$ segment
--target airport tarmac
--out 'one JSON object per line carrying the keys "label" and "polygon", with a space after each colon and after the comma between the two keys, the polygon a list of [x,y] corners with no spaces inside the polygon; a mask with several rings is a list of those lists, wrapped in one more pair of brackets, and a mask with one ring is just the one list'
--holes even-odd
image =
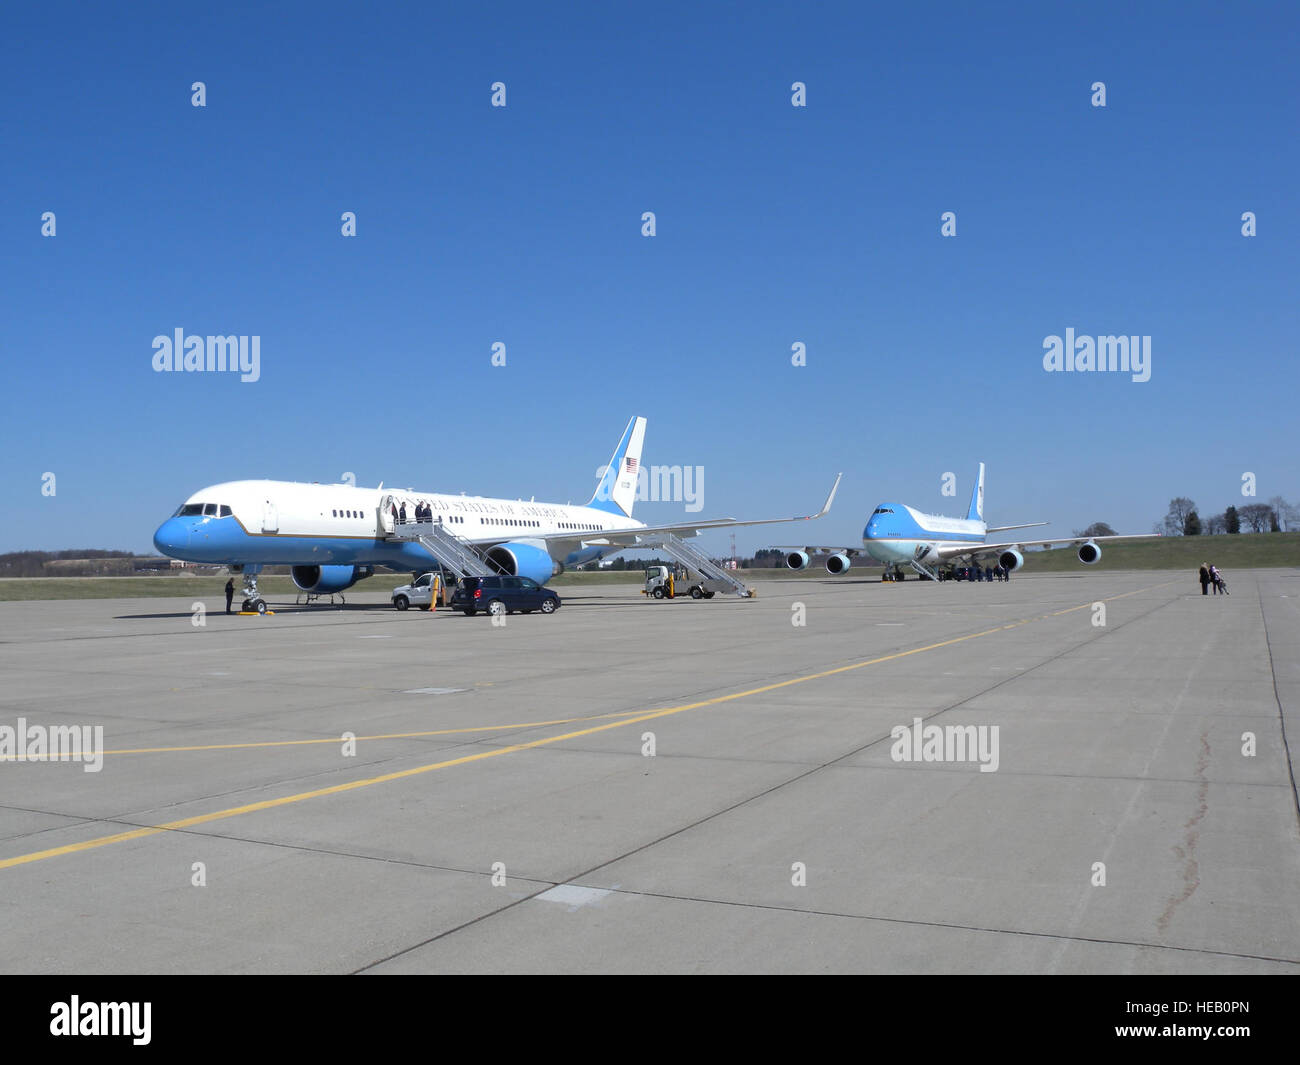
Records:
{"label": "airport tarmac", "polygon": [[[1300,829],[1290,744],[1300,744],[1300,569],[1233,572],[1230,597],[1202,597],[1191,573],[1086,571],[1016,576],[1009,583],[881,583],[874,577],[762,582],[757,600],[646,602],[633,585],[565,589],[560,612],[505,619],[391,610],[385,597],[404,577],[379,575],[351,591],[346,609],[274,603],[275,617],[226,617],[215,599],[197,626],[190,599],[0,603],[0,726],[103,725],[102,769],[75,762],[0,761],[0,971],[11,973],[877,972],[1012,973],[1300,973]],[[895,761],[891,728],[974,725],[998,761]]]}

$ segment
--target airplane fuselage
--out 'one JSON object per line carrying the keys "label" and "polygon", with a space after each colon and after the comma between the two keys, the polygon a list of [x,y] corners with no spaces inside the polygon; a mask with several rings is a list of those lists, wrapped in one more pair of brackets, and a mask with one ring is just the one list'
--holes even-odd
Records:
{"label": "airplane fuselage", "polygon": [[913,560],[924,563],[937,559],[937,552],[947,547],[974,547],[986,542],[987,526],[982,520],[962,519],[923,513],[903,504],[883,503],[874,510],[863,532],[863,546],[866,553],[888,566],[904,565]]}
{"label": "airplane fuselage", "polygon": [[[179,560],[232,565],[381,565],[412,571],[428,569],[437,563],[419,542],[386,539],[391,527],[391,507],[405,507],[407,521],[414,521],[416,503],[427,504],[446,530],[468,541],[531,542],[564,566],[578,565],[622,548],[599,543],[602,532],[640,528],[643,523],[593,507],[392,489],[263,480],[218,483],[193,494],[156,532],[153,541],[160,552]],[[571,531],[572,538],[544,540],[544,536]]]}

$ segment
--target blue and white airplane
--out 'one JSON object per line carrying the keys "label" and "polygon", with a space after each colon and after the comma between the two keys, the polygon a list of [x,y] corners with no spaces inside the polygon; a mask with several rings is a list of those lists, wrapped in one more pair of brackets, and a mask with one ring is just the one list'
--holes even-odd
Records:
{"label": "blue and white airplane", "polygon": [[956,563],[996,562],[1009,571],[1023,567],[1025,548],[1077,544],[1079,561],[1090,566],[1098,562],[1102,554],[1101,543],[1147,539],[1152,535],[1117,535],[1055,539],[988,542],[988,534],[1044,526],[1047,522],[988,527],[983,520],[985,465],[981,462],[965,519],[927,514],[901,503],[883,503],[874,509],[864,529],[861,548],[807,546],[787,549],[786,565],[798,571],[809,565],[811,555],[827,555],[824,566],[833,575],[849,570],[853,558],[863,554],[885,564],[884,580],[903,580],[909,568],[928,580],[951,575]]}
{"label": "blue and white airplane", "polygon": [[414,521],[417,505],[428,511],[428,524],[471,544],[490,567],[506,574],[526,576],[541,584],[567,569],[638,545],[640,538],[655,533],[691,536],[708,529],[818,519],[830,509],[839,477],[820,512],[808,516],[740,521],[724,518],[651,526],[633,519],[646,418],[631,418],[590,501],[583,506],[379,488],[361,488],[350,485],[254,480],[220,483],[195,492],[155,531],[154,544],[162,554],[184,561],[223,564],[243,574],[246,606],[265,610],[256,588],[257,574],[266,565],[289,565],[295,585],[305,592],[325,594],[340,592],[373,573],[376,566],[399,572],[423,572],[442,564],[456,572],[453,559],[439,559],[417,540],[395,536],[399,523]]}

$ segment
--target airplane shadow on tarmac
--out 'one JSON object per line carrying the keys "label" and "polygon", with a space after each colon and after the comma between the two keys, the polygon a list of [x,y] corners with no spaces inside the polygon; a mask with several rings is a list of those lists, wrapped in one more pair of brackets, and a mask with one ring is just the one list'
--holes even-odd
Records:
{"label": "airplane shadow on tarmac", "polygon": [[[331,612],[341,613],[374,612],[396,612],[390,603],[362,603],[342,605],[329,605],[277,604],[268,600],[268,609],[278,616],[284,615],[317,614]],[[158,612],[115,616],[113,620],[142,620],[180,618],[190,618],[195,614],[192,610],[176,612]],[[226,616],[235,617],[240,615],[238,609],[233,609],[228,616],[223,607],[206,610],[207,616]]]}

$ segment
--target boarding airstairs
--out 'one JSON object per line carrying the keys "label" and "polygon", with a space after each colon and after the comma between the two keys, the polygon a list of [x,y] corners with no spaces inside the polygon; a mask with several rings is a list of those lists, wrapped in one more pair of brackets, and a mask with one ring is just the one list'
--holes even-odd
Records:
{"label": "boarding airstairs", "polygon": [[938,571],[921,563],[914,559],[908,560],[909,564],[917,573],[934,581],[939,581],[940,577]]}
{"label": "boarding airstairs", "polygon": [[754,597],[754,591],[695,548],[673,534],[656,534],[638,537],[637,548],[655,548],[664,550],[677,562],[700,575],[706,590],[729,592],[745,597]]}
{"label": "boarding airstairs", "polygon": [[396,523],[392,532],[387,534],[387,538],[404,541],[417,541],[428,550],[441,565],[462,576],[480,577],[493,575],[496,571],[490,568],[471,543],[448,530],[441,522],[418,522]]}

